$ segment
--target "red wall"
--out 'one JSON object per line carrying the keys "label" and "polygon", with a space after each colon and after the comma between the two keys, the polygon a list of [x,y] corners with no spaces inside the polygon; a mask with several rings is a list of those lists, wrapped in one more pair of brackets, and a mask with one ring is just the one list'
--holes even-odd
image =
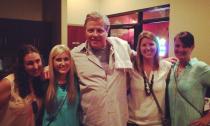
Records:
{"label": "red wall", "polygon": [[74,26],[68,25],[68,45],[70,49],[71,47],[71,49],[76,46],[77,46],[82,43],[85,42],[86,38],[85,40],[85,28],[82,26]]}

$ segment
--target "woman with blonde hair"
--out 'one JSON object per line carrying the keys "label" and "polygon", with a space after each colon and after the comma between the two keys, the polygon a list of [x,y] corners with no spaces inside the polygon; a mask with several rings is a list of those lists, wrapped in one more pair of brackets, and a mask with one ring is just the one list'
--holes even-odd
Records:
{"label": "woman with blonde hair", "polygon": [[49,56],[49,74],[50,72],[49,84],[47,92],[45,101],[46,105],[45,104],[46,108],[44,115],[43,122],[43,126],[79,126],[79,106],[80,102],[79,87],[77,78],[75,74],[75,68],[74,63],[71,57],[70,50],[67,46],[61,45],[57,45],[52,48],[52,49]]}
{"label": "woman with blonde hair", "polygon": [[152,33],[148,31],[143,31],[139,36],[139,38],[137,46],[137,55],[135,60],[134,61],[134,70],[130,72],[130,92],[128,96],[129,112],[129,117],[128,126],[139,126],[137,125],[146,126],[151,126],[156,125],[154,126],[159,126],[163,125],[162,118],[164,117],[165,101],[165,91],[166,83],[165,81],[166,79],[171,66],[171,63],[159,59],[159,47],[158,42],[155,35]]}

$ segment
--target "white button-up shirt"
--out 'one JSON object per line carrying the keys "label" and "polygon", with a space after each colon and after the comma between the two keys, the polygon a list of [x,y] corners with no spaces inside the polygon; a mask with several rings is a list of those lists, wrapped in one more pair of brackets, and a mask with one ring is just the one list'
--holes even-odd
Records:
{"label": "white button-up shirt", "polygon": [[109,63],[109,67],[110,71],[107,75],[99,60],[89,51],[87,47],[87,43],[84,43],[77,47],[72,50],[72,56],[75,62],[76,68],[78,75],[80,84],[81,96],[81,103],[83,110],[83,114],[84,118],[83,122],[85,126],[126,126],[128,118],[127,90],[126,81],[126,71],[123,69],[117,69],[113,66],[115,65],[114,54],[112,46],[110,50]]}

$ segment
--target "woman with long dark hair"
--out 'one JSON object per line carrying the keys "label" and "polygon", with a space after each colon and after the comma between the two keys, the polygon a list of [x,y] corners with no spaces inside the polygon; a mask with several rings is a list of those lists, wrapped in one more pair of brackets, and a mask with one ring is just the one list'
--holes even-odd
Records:
{"label": "woman with long dark hair", "polygon": [[37,120],[41,111],[42,101],[42,99],[44,95],[44,85],[41,76],[43,68],[42,60],[39,51],[34,47],[30,45],[23,45],[19,50],[17,54],[17,60],[15,65],[15,69],[14,73],[11,74],[4,78],[0,83],[0,113],[1,111],[0,120],[0,125],[5,126],[32,126],[39,125],[39,123],[35,121]]}

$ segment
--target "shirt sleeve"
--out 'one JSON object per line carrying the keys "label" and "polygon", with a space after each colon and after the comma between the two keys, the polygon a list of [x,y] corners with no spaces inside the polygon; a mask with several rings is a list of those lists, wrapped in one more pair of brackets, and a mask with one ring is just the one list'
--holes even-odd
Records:
{"label": "shirt sleeve", "polygon": [[209,87],[210,87],[210,67],[209,66],[205,66],[204,69],[204,70],[201,75],[201,80],[203,85]]}

